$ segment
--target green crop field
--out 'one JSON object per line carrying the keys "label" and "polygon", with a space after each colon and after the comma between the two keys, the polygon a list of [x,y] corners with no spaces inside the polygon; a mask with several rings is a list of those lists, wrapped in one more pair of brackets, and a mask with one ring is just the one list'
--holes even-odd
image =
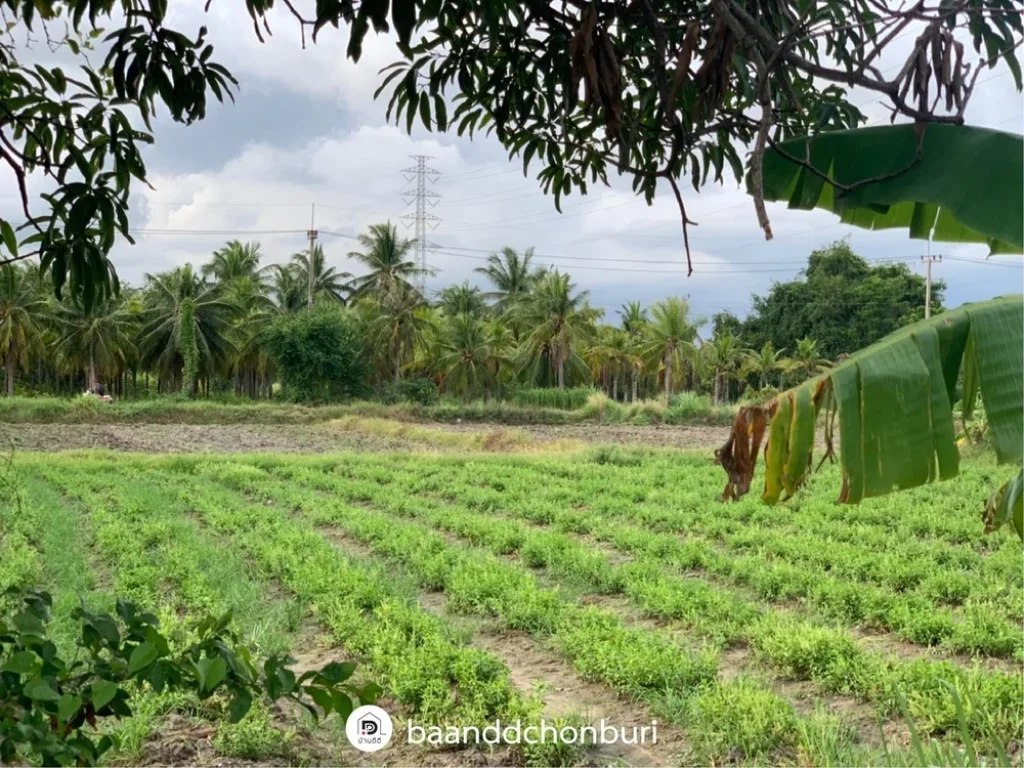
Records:
{"label": "green crop field", "polygon": [[[971,459],[958,479],[854,506],[835,505],[840,476],[834,466],[813,477],[806,492],[788,504],[767,508],[753,495],[733,505],[717,502],[725,478],[706,453],[597,448],[565,455],[367,454],[219,457],[116,454],[21,454],[10,472],[19,500],[0,509],[0,586],[42,584],[55,595],[53,638],[64,651],[73,643],[71,613],[83,595],[90,606],[110,608],[115,593],[155,611],[173,638],[186,635],[191,617],[233,609],[236,627],[259,654],[286,650],[310,665],[341,656],[358,661],[358,675],[384,687],[383,707],[400,723],[468,725],[520,718],[659,724],[660,744],[595,755],[563,745],[433,759],[424,746],[390,761],[444,764],[624,762],[674,764],[914,765],[959,762],[967,754],[1014,760],[1024,717],[1021,545],[1011,531],[985,537],[978,514],[985,494],[1012,473],[984,457]],[[171,722],[206,733],[216,756],[292,762],[355,762],[337,726],[310,727],[286,713],[259,707],[234,727],[202,719],[213,704],[138,691],[135,717],[125,726],[117,761],[137,761]],[[177,753],[178,763],[200,759]]]}

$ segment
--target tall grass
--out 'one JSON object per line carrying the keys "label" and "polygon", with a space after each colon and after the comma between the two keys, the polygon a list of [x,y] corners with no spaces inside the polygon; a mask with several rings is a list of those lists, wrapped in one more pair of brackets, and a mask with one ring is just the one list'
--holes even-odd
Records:
{"label": "tall grass", "polygon": [[518,407],[551,408],[566,410],[576,410],[582,408],[591,396],[598,392],[590,387],[566,388],[565,389],[541,388],[521,389],[512,394],[512,403]]}

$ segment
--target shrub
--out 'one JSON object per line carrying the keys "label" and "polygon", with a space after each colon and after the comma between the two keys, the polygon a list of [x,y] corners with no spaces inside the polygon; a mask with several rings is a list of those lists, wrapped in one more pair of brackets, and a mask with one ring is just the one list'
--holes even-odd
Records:
{"label": "shrub", "polygon": [[564,410],[576,410],[582,408],[597,391],[590,387],[580,387],[567,389],[543,388],[521,389],[515,391],[509,396],[514,405],[523,407],[554,408]]}
{"label": "shrub", "polygon": [[122,600],[117,600],[117,618],[76,608],[71,617],[82,625],[75,659],[62,660],[46,629],[52,598],[45,592],[29,590],[17,594],[20,599],[10,615],[0,615],[0,719],[0,764],[95,765],[115,743],[109,734],[94,736],[98,719],[133,717],[128,690],[146,682],[158,694],[164,691],[191,691],[203,699],[220,694],[229,697],[228,720],[237,724],[249,712],[254,700],[288,698],[300,704],[316,717],[320,714],[313,702],[327,715],[336,712],[345,719],[356,705],[372,703],[380,691],[373,683],[360,689],[348,683],[355,664],[330,663],[319,672],[308,672],[297,678],[279,656],[270,656],[259,670],[229,627],[231,612],[219,618],[206,617],[195,628],[196,641],[182,651],[173,650],[160,630],[157,618]]}
{"label": "shrub", "polygon": [[357,325],[340,307],[329,305],[318,305],[309,310],[282,316],[273,321],[263,335],[263,340],[286,388],[288,399],[304,403],[326,403],[354,397],[364,391],[367,371],[363,355],[364,343]]}
{"label": "shrub", "polygon": [[408,402],[426,406],[436,404],[439,399],[439,391],[434,382],[429,379],[421,377],[416,377],[391,384],[385,389],[381,400],[386,404],[393,404]]}

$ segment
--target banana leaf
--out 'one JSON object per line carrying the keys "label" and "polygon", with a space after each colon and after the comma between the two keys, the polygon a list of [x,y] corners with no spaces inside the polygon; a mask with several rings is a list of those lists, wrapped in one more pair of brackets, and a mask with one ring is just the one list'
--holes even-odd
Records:
{"label": "banana leaf", "polygon": [[[777,396],[766,405],[747,407],[773,416],[766,448],[765,502],[775,503],[784,488],[787,498],[798,489],[811,470],[811,435],[820,411],[825,411],[827,454],[833,453],[831,424],[838,420],[843,484],[838,501],[848,503],[956,476],[960,464],[953,419],[957,382],[963,369],[965,402],[980,394],[989,424],[989,433],[999,463],[1021,462],[1024,449],[1024,296],[1016,295],[966,305],[899,330],[851,356],[819,376]],[[1024,481],[1020,475],[993,495],[984,515],[991,530],[1009,520],[1024,539],[1024,524],[1020,512]],[[746,439],[735,431],[729,441]]]}
{"label": "banana leaf", "polygon": [[[764,197],[770,201],[787,201],[790,208],[809,210],[818,207],[838,214],[843,222],[867,229],[908,229],[911,238],[955,243],[986,243],[991,254],[1024,253],[1024,136],[985,128],[935,124],[919,129],[915,125],[905,124],[831,132],[814,137],[790,139],[765,152],[763,167]],[[808,161],[813,170],[792,160]],[[823,176],[840,185],[828,184]],[[751,192],[750,175],[746,184]]]}

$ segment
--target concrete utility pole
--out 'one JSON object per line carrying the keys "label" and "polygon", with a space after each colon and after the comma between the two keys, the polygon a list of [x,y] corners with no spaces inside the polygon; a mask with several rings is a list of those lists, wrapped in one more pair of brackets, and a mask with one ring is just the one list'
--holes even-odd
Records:
{"label": "concrete utility pole", "polygon": [[318,236],[318,232],[315,228],[315,202],[311,207],[311,222],[310,229],[306,232],[309,239],[308,264],[308,307],[312,307],[314,302],[314,272],[315,244]]}
{"label": "concrete utility pole", "polygon": [[926,291],[925,319],[931,318],[931,311],[932,275],[932,263],[943,261],[941,255],[935,256],[927,255],[929,256],[921,256],[921,260],[927,264]]}

